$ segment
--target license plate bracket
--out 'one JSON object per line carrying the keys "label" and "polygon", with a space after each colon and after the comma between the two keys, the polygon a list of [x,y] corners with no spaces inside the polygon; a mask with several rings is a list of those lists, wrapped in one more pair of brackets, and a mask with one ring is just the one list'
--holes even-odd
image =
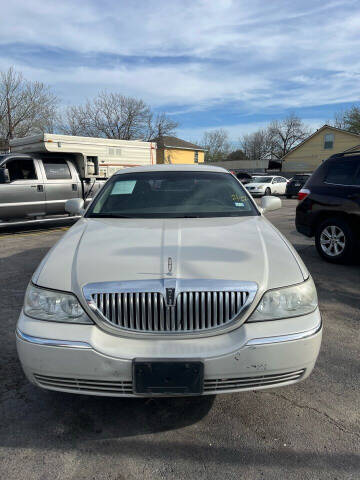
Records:
{"label": "license plate bracket", "polygon": [[136,394],[143,394],[162,395],[166,394],[175,395],[198,395],[203,392],[204,368],[203,362],[196,360],[187,360],[189,361],[169,359],[159,360],[135,359],[133,363],[133,378],[134,390]]}

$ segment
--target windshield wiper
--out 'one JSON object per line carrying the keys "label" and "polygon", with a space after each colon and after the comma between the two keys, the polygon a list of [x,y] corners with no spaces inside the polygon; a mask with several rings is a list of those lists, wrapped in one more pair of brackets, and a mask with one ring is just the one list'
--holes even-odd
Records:
{"label": "windshield wiper", "polygon": [[182,216],[169,217],[172,218],[202,218],[198,215],[180,215]]}

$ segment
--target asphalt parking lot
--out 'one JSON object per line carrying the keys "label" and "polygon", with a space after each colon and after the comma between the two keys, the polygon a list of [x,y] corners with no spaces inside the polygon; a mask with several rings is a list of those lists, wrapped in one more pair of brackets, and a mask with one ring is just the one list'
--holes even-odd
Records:
{"label": "asphalt parking lot", "polygon": [[360,322],[360,265],[330,265],[319,258],[312,241],[296,233],[294,225],[295,200],[285,200],[281,210],[269,214],[269,218],[294,245],[308,267],[317,285],[324,326],[323,344],[315,370],[308,380],[293,386],[258,392],[251,392],[208,397],[169,399],[123,399],[82,396],[43,391],[29,384],[23,375],[16,353],[14,334],[16,320],[21,307],[26,286],[36,266],[47,251],[63,234],[66,229],[39,230],[0,235],[0,330],[1,334],[0,431],[0,478],[5,480],[38,479],[104,479],[111,480],[134,479],[206,479],[210,478],[233,479],[354,479],[360,477],[360,388],[359,326]]}

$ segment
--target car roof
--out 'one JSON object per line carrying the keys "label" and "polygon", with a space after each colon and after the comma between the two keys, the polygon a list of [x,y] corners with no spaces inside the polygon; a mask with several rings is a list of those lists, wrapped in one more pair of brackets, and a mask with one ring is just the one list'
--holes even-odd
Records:
{"label": "car roof", "polygon": [[[262,177],[268,177],[273,178],[281,176],[280,177],[282,176],[280,175],[275,175],[263,174],[259,174],[261,175],[257,175],[253,176],[253,178]],[[283,178],[285,178],[284,176]]]}
{"label": "car roof", "polygon": [[127,173],[153,172],[166,171],[182,171],[207,172],[224,173],[231,174],[228,170],[222,167],[213,166],[207,165],[200,165],[196,164],[188,165],[180,165],[182,164],[174,165],[170,165],[155,165],[143,166],[124,168],[116,172],[115,175],[119,175]]}

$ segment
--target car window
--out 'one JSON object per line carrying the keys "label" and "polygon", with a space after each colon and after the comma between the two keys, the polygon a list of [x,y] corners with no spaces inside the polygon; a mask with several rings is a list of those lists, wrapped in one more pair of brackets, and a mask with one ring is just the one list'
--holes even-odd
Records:
{"label": "car window", "polygon": [[159,171],[157,172],[142,172],[116,175],[110,179],[88,211],[86,216],[95,217],[126,217],[149,218],[213,217],[242,216],[258,215],[258,211],[240,183],[231,174],[214,172],[174,171]]}
{"label": "car window", "polygon": [[292,180],[292,181],[296,181],[305,182],[308,180],[309,176],[310,175],[295,175]]}
{"label": "car window", "polygon": [[6,167],[9,172],[10,182],[18,180],[33,180],[38,179],[33,159],[13,159],[6,162]]}
{"label": "car window", "polygon": [[271,183],[273,177],[261,176],[255,176],[257,177],[253,177],[250,181],[250,183]]}
{"label": "car window", "polygon": [[336,161],[329,164],[325,180],[326,183],[329,183],[341,185],[360,185],[359,171],[360,167],[360,162],[350,161]]}
{"label": "car window", "polygon": [[46,178],[49,179],[71,179],[71,173],[68,165],[66,161],[61,159],[43,159],[43,162],[45,170]]}
{"label": "car window", "polygon": [[284,177],[280,177],[280,182],[282,183],[286,183],[287,181]]}

